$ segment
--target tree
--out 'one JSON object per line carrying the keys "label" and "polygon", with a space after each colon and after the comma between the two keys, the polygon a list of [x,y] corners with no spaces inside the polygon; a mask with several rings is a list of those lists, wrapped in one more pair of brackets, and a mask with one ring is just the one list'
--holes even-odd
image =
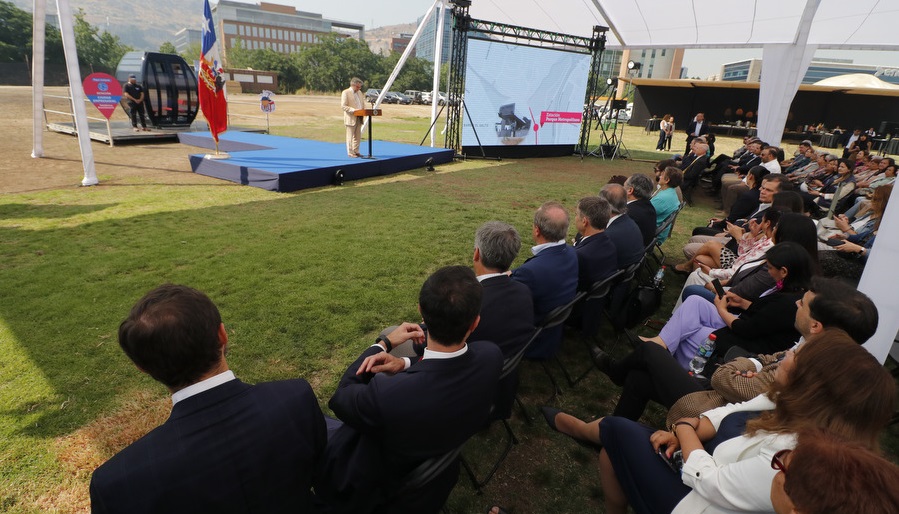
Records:
{"label": "tree", "polygon": [[122,57],[129,51],[134,50],[130,46],[122,44],[119,37],[106,32],[100,33],[98,28],[89,24],[84,18],[84,11],[80,9],[75,15],[75,23],[74,30],[79,62],[84,65],[103,68],[108,71],[114,71]]}
{"label": "tree", "polygon": [[[429,61],[420,58],[410,57],[406,62],[396,79],[391,89],[395,91],[416,90],[430,90],[432,83],[433,72],[432,65]],[[382,70],[370,79],[372,84],[384,85],[401,57],[401,53],[394,52],[387,56],[382,58]]]}
{"label": "tree", "polygon": [[176,47],[169,41],[165,41],[160,45],[159,50],[160,53],[171,54],[178,54]]}
{"label": "tree", "polygon": [[[32,36],[33,18],[32,14],[19,8],[10,2],[0,0],[0,62],[30,62],[32,54]],[[48,62],[64,62],[61,39],[59,31],[51,25],[46,25],[45,31],[45,55]]]}
{"label": "tree", "polygon": [[309,89],[320,91],[336,91],[346,88],[352,77],[357,76],[374,84],[372,78],[383,72],[382,59],[371,51],[365,42],[335,34],[319,35],[319,43],[303,49],[298,56],[299,72],[305,86]]}

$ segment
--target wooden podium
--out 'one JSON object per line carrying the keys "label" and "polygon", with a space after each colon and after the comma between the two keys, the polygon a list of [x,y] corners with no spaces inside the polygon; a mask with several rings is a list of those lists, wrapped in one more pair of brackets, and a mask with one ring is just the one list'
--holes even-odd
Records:
{"label": "wooden podium", "polygon": [[359,109],[353,112],[355,117],[368,117],[368,155],[362,157],[369,159],[375,158],[372,155],[372,116],[382,116],[382,109]]}

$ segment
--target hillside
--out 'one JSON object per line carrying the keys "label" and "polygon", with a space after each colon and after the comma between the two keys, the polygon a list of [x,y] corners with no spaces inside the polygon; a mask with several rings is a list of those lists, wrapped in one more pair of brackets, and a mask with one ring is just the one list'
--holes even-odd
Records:
{"label": "hillside", "polygon": [[[140,50],[156,50],[165,41],[173,41],[175,33],[183,28],[199,28],[202,23],[202,14],[201,3],[181,0],[151,0],[152,7],[140,10],[140,19],[135,18],[134,9],[135,3],[116,0],[71,0],[70,4],[74,12],[82,8],[88,22],[120,37],[122,42]],[[376,28],[366,31],[366,40],[374,53],[388,52],[390,39],[400,33],[411,33],[418,27],[414,23]],[[33,0],[11,0],[13,4],[27,11],[32,12]],[[56,3],[51,0],[47,4],[48,13],[56,13]]]}

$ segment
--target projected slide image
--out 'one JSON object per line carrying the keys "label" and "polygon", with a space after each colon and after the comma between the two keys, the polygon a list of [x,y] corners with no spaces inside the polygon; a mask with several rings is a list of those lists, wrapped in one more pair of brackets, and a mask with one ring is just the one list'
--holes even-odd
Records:
{"label": "projected slide image", "polygon": [[545,145],[575,145],[579,139],[584,97],[591,55],[471,39],[468,44],[465,93],[464,100],[471,118],[463,117],[462,146],[475,146],[479,142],[485,146]]}

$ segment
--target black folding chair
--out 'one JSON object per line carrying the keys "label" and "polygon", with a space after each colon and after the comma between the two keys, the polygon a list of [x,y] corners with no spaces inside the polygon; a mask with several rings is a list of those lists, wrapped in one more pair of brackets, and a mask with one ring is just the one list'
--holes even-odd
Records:
{"label": "black folding chair", "polygon": [[[424,488],[453,465],[460,456],[461,452],[461,447],[451,450],[444,454],[433,457],[426,460],[420,464],[406,475],[401,482],[402,484],[396,491],[391,494],[388,503],[398,498],[412,494],[421,494],[420,490]],[[443,512],[447,512],[445,505],[446,500],[453,489],[450,488],[443,499]]]}
{"label": "black folding chair", "polygon": [[[686,205],[686,202],[682,202],[677,209],[669,215],[657,229],[656,232],[652,250],[648,254],[658,263],[659,267],[663,264],[665,257],[664,251],[662,250],[663,242],[660,242],[660,237],[666,230],[670,229],[669,238],[674,226],[677,217]],[[658,250],[659,254],[657,257],[654,250]]]}
{"label": "black folding chair", "polygon": [[[586,297],[587,292],[578,292],[570,302],[556,308],[549,313],[537,327],[542,331],[547,330],[562,325],[570,316],[576,304]],[[550,402],[562,391],[548,366],[548,361],[555,361],[570,385],[574,383],[571,377],[558,358],[557,354],[548,359],[540,361],[542,367],[553,385],[553,393],[547,401]]]}
{"label": "black folding chair", "polygon": [[[519,441],[508,422],[509,417],[500,420],[504,427],[507,438],[507,441],[500,456],[483,479],[479,480],[463,455],[461,458],[461,463],[469,477],[478,494],[482,494],[482,489],[492,478],[508,455],[514,445],[518,444]],[[542,331],[542,327],[537,327],[534,333],[526,344],[515,354],[504,361],[502,371],[500,377],[500,381],[504,380],[516,372],[525,353],[531,344],[538,336]],[[514,395],[514,401],[518,404],[524,415],[526,420],[530,420],[529,416],[516,391]]]}

